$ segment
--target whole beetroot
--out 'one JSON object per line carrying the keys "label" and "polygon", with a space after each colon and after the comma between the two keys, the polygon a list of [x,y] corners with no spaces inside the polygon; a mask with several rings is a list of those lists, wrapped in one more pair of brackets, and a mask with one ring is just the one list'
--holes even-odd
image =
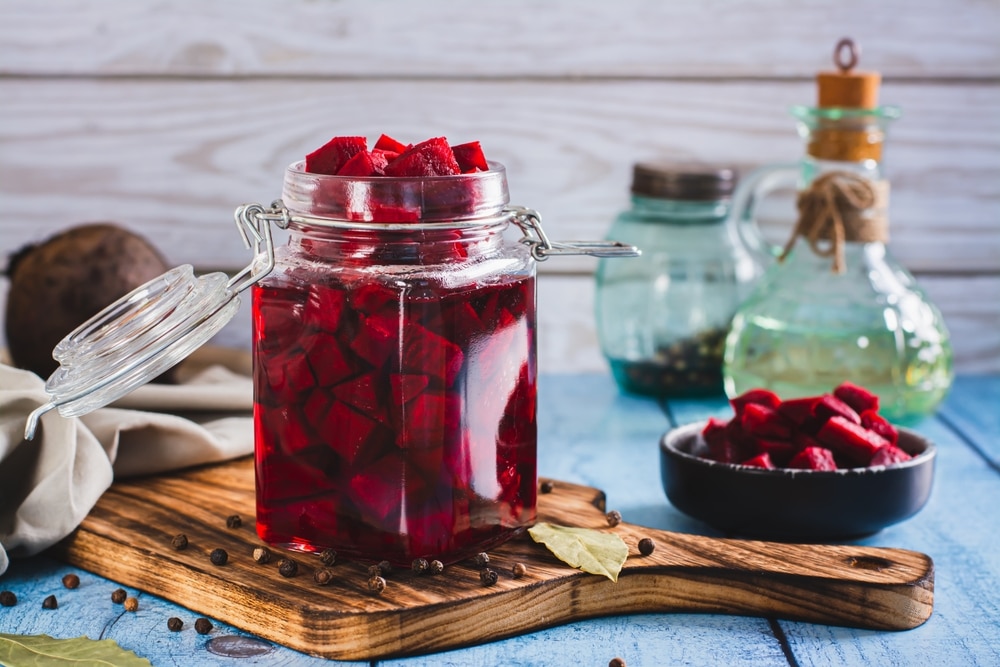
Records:
{"label": "whole beetroot", "polygon": [[120,297],[169,269],[162,255],[144,238],[113,223],[92,223],[71,227],[41,243],[23,248],[10,257],[6,272],[11,282],[5,316],[5,332],[11,358],[17,367],[32,371],[45,379],[58,367],[51,353],[59,341],[81,324]]}

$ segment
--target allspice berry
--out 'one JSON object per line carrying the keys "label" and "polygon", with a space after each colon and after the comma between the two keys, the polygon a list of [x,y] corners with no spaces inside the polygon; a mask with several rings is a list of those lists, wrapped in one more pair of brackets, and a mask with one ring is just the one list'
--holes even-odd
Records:
{"label": "allspice berry", "polygon": [[73,573],[69,573],[62,577],[62,582],[65,588],[70,589],[75,589],[79,587],[80,581],[78,575]]}
{"label": "allspice berry", "polygon": [[527,569],[525,565],[520,562],[516,562],[512,567],[512,574],[515,579],[522,578],[526,573]]}
{"label": "allspice berry", "polygon": [[638,549],[641,555],[645,556],[649,556],[653,552],[655,548],[655,544],[652,539],[648,538],[641,538],[638,543]]}
{"label": "allspice berry", "polygon": [[498,582],[498,573],[494,570],[490,568],[485,568],[480,571],[480,581],[485,586],[492,586]]}
{"label": "allspice berry", "polygon": [[124,603],[127,597],[127,592],[123,589],[119,588],[114,590],[111,594],[111,601],[116,604],[120,604]]}
{"label": "allspice berry", "polygon": [[210,554],[210,560],[214,565],[221,566],[226,564],[228,560],[228,554],[226,550],[221,548],[215,548]]}
{"label": "allspice berry", "polygon": [[282,559],[279,562],[279,572],[282,576],[287,578],[294,577],[298,572],[298,565],[296,561],[289,559]]}
{"label": "allspice berry", "polygon": [[210,633],[213,628],[212,623],[206,618],[201,617],[197,619],[194,626],[197,633],[204,635]]}
{"label": "allspice berry", "polygon": [[252,555],[254,561],[260,564],[266,564],[270,562],[272,557],[272,552],[266,547],[258,547],[253,550]]}
{"label": "allspice berry", "polygon": [[17,596],[13,592],[5,590],[6,591],[0,591],[0,606],[7,607],[11,607],[17,605]]}
{"label": "allspice berry", "polygon": [[171,544],[174,549],[179,551],[187,548],[188,544],[188,537],[184,534],[176,534],[172,539]]}
{"label": "allspice berry", "polygon": [[623,658],[618,657],[610,659],[608,667],[626,667],[626,663]]}
{"label": "allspice berry", "polygon": [[58,603],[56,597],[53,595],[48,595],[43,601],[42,605],[43,609],[54,609],[58,608]]}
{"label": "allspice berry", "polygon": [[238,528],[242,526],[242,518],[238,515],[234,514],[227,517],[226,522],[226,526],[230,529],[234,529]]}
{"label": "allspice berry", "polygon": [[323,550],[320,554],[320,559],[323,564],[327,566],[332,566],[336,563],[337,555],[336,551],[328,548]]}
{"label": "allspice berry", "polygon": [[620,512],[616,510],[612,510],[606,514],[606,519],[609,526],[614,527],[620,524],[622,520],[622,516]]}
{"label": "allspice berry", "polygon": [[183,621],[177,617],[170,617],[167,621],[167,626],[170,631],[177,632],[183,629]]}
{"label": "allspice berry", "polygon": [[428,569],[428,573],[434,575],[442,573],[444,568],[443,562],[439,560],[435,559],[430,561]]}
{"label": "allspice berry", "polygon": [[313,579],[318,585],[325,586],[329,584],[333,581],[333,571],[327,568],[316,569],[313,575]]}
{"label": "allspice berry", "polygon": [[139,604],[138,600],[134,597],[127,597],[124,602],[124,606],[125,610],[130,612],[134,612],[138,610]]}

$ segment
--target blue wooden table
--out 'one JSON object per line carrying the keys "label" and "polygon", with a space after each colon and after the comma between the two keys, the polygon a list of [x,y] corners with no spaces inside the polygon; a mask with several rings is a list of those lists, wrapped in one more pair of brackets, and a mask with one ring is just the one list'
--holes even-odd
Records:
{"label": "blue wooden table", "polygon": [[[936,561],[935,605],[932,617],[922,626],[907,632],[875,632],[762,618],[681,614],[644,614],[578,622],[503,641],[426,656],[378,662],[382,665],[605,665],[616,655],[633,667],[640,665],[1000,665],[1000,376],[960,376],[940,413],[914,426],[939,446],[935,484],[930,501],[919,515],[857,543],[923,551]],[[539,474],[605,489],[609,507],[619,509],[628,522],[677,531],[714,535],[720,533],[678,512],[667,502],[659,480],[658,438],[670,427],[716,415],[731,415],[725,399],[653,401],[621,395],[607,375],[551,375],[540,378],[539,435]],[[140,610],[130,614],[109,600],[118,584],[41,556],[16,562],[0,580],[0,589],[15,591],[21,603],[0,610],[0,632],[70,637],[111,638],[159,666],[312,665],[331,663],[253,638],[217,618],[209,635],[198,635],[193,628],[197,614],[154,596],[130,589],[140,602]],[[73,570],[79,574],[82,586],[70,596],[61,584],[61,576]],[[182,632],[168,632],[165,621],[171,615],[187,620]],[[43,610],[41,601],[52,593],[61,601],[58,610]]]}

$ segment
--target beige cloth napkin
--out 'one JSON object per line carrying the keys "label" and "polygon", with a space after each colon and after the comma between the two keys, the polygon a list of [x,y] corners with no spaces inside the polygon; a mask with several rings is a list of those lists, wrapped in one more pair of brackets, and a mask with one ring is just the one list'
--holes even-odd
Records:
{"label": "beige cloth napkin", "polygon": [[39,432],[31,442],[22,437],[28,413],[48,400],[43,380],[34,374],[0,363],[0,575],[8,569],[8,558],[35,554],[65,537],[82,521],[115,477],[150,474],[234,458],[253,452],[252,391],[249,356],[246,352],[207,346],[192,354],[178,369],[178,385],[145,385],[108,407],[77,418],[63,418],[55,410],[42,415]]}

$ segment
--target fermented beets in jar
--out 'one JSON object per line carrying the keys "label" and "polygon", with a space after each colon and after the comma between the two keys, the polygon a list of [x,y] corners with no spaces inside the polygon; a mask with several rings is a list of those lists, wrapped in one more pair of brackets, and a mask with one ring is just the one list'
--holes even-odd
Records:
{"label": "fermented beets in jar", "polygon": [[282,199],[290,214],[287,244],[275,250],[275,268],[253,287],[254,411],[258,534],[270,543],[306,552],[332,548],[344,556],[408,565],[415,557],[455,562],[506,540],[534,522],[536,501],[536,418],[535,270],[529,247],[512,234],[504,167],[492,162],[488,171],[455,176],[362,178],[309,174],[296,162],[286,172]]}

